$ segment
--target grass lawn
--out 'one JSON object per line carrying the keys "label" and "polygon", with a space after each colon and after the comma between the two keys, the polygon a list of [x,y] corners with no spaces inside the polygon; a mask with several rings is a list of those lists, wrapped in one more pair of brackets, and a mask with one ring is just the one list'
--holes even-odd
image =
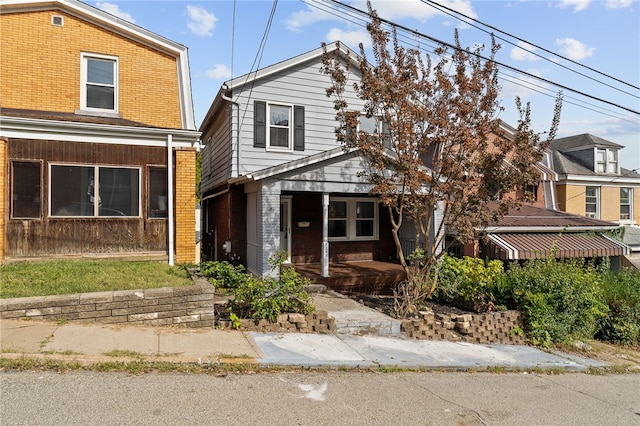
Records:
{"label": "grass lawn", "polygon": [[105,260],[61,260],[54,261],[13,262],[0,265],[0,298],[11,298],[107,291],[184,286],[193,284],[185,268],[178,266],[171,267],[167,264],[159,262],[133,262]]}

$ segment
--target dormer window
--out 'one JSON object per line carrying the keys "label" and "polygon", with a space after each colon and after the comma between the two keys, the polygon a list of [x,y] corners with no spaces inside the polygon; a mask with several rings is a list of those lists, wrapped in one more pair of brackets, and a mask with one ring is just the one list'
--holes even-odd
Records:
{"label": "dormer window", "polygon": [[618,173],[618,149],[613,149],[597,148],[596,153],[595,172],[600,173]]}

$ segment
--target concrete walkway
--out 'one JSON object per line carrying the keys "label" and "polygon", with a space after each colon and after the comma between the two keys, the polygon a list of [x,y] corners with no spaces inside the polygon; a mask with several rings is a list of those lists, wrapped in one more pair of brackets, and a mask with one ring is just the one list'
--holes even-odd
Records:
{"label": "concrete walkway", "polygon": [[332,294],[317,294],[313,296],[318,309],[327,311],[336,318],[338,331],[334,334],[264,333],[169,327],[124,326],[103,324],[57,323],[39,321],[11,320],[0,320],[0,357],[13,359],[25,357],[48,358],[88,363],[139,360],[190,363],[257,363],[261,365],[332,367],[393,367],[445,369],[479,369],[493,367],[503,367],[507,369],[562,369],[572,371],[586,370],[591,367],[605,367],[600,362],[559,353],[552,354],[527,346],[505,345],[482,345],[443,341],[422,341],[404,338],[400,335],[399,322],[343,296]]}

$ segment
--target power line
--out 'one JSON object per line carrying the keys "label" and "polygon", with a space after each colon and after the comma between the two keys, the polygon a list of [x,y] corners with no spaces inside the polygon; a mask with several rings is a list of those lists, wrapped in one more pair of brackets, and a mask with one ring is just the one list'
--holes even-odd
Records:
{"label": "power line", "polygon": [[[470,17],[462,13],[440,4],[432,0],[420,0],[421,2],[430,4],[430,5],[438,10],[444,9],[477,23],[506,35],[550,54],[599,74],[623,84],[640,90],[640,87],[634,85],[595,69],[558,54],[554,52],[511,34],[507,32],[503,31],[496,27]],[[570,70],[581,75],[592,79],[627,94],[637,97],[637,96],[621,90],[587,76],[574,70]],[[547,59],[528,50],[523,48],[526,51],[542,58]],[[515,46],[522,48],[502,38],[499,38]],[[463,22],[472,25],[467,22],[457,18]],[[474,26],[476,28],[486,32],[486,31]],[[453,16],[451,14],[447,13],[449,16]]]}
{"label": "power line", "polygon": [[[557,87],[606,104],[622,109],[640,116],[640,112],[618,104],[589,94],[570,87],[533,74],[495,60],[493,62],[501,67],[517,72],[521,74]],[[452,44],[409,28],[405,26],[398,24],[384,18],[378,17],[380,21],[392,27],[400,29],[415,36],[426,39],[443,46],[456,50],[464,50]],[[323,0],[345,8],[351,11],[372,18],[369,13],[348,5],[336,0]],[[472,54],[485,61],[489,61],[490,59],[482,55],[470,52]]]}

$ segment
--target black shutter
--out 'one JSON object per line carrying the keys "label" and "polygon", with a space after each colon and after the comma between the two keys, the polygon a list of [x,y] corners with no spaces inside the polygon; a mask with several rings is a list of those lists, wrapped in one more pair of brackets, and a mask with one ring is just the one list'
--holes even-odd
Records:
{"label": "black shutter", "polygon": [[266,102],[262,101],[254,101],[254,147],[259,148],[266,148]]}
{"label": "black shutter", "polygon": [[304,114],[305,116],[304,106],[294,106],[294,150],[299,151],[304,151],[305,147],[305,143],[304,139],[305,135],[304,133],[305,121]]}

